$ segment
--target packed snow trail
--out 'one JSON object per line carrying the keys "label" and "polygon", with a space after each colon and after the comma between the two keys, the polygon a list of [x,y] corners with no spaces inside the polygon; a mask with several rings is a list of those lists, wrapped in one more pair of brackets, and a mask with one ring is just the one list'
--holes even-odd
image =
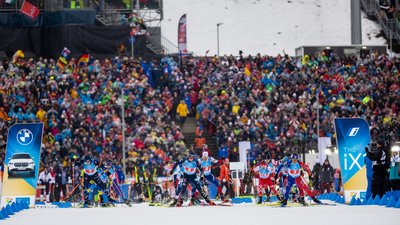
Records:
{"label": "packed snow trail", "polygon": [[146,204],[135,205],[130,208],[91,208],[87,209],[69,208],[37,209],[23,210],[10,218],[0,222],[3,225],[14,225],[18,224],[39,225],[65,225],[80,224],[103,225],[130,225],[134,224],[141,225],[201,225],[208,224],[229,225],[244,224],[249,225],[272,224],[284,224],[333,225],[347,224],[356,225],[376,224],[393,225],[398,225],[400,220],[400,209],[388,208],[380,206],[347,206],[343,205],[333,206],[298,207],[282,208],[265,207],[253,205],[237,205],[230,207],[208,206],[201,206],[177,208],[151,207]]}

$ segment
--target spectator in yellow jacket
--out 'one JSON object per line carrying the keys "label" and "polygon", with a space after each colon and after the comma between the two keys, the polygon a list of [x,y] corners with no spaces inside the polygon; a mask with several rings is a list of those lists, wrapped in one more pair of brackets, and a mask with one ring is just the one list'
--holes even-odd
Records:
{"label": "spectator in yellow jacket", "polygon": [[185,102],[183,101],[185,100],[181,100],[177,108],[177,111],[176,111],[180,119],[180,123],[182,127],[184,123],[188,114],[189,114],[189,111],[187,106]]}
{"label": "spectator in yellow jacket", "polygon": [[2,121],[7,121],[9,118],[6,112],[3,107],[0,107],[0,119],[4,120]]}

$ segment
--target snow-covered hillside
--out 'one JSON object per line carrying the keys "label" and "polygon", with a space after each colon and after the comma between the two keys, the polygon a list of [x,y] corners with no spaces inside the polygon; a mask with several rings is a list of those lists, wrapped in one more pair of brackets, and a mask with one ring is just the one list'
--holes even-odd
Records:
{"label": "snow-covered hillside", "polygon": [[[220,28],[220,54],[237,54],[240,49],[246,54],[255,54],[259,52],[265,54],[276,55],[284,50],[292,56],[296,47],[303,45],[318,45],[322,44],[335,45],[351,44],[350,31],[350,1],[346,0],[164,0],[164,19],[162,23],[162,34],[173,43],[177,43],[177,27],[180,16],[186,13],[188,24],[188,50],[203,56],[208,49],[211,55],[217,53],[217,32],[216,23],[224,23]],[[368,20],[362,15],[363,44],[383,44],[387,42],[382,38],[376,38],[375,35],[379,33],[379,26],[373,21]]]}

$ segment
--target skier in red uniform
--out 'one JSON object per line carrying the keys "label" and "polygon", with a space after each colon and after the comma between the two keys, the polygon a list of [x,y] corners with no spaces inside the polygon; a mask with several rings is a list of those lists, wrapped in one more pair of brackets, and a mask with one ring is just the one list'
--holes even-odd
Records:
{"label": "skier in red uniform", "polygon": [[282,198],[279,194],[279,193],[275,188],[274,186],[275,182],[274,175],[275,171],[275,167],[272,163],[270,157],[267,157],[267,159],[260,162],[260,165],[256,166],[253,171],[259,174],[259,182],[257,188],[258,196],[258,200],[257,204],[261,204],[262,202],[262,197],[263,191],[264,189],[267,196],[267,201],[269,201],[271,192],[274,194],[281,200]]}

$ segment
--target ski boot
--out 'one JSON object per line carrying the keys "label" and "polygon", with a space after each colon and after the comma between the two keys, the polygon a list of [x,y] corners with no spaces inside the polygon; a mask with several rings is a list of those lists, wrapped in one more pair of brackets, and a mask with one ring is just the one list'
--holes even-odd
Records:
{"label": "ski boot", "polygon": [[183,203],[183,199],[179,199],[176,205],[176,207],[182,207]]}
{"label": "ski boot", "polygon": [[113,206],[112,204],[108,202],[109,203],[103,203],[99,205],[103,208],[109,208]]}
{"label": "ski boot", "polygon": [[308,206],[308,205],[305,201],[304,196],[302,196],[298,198],[298,202],[304,206]]}
{"label": "ski boot", "polygon": [[214,202],[209,199],[206,199],[206,201],[209,205],[213,206],[216,205]]}
{"label": "ski boot", "polygon": [[197,205],[196,204],[196,199],[197,198],[193,197],[190,199],[189,206]]}
{"label": "ski boot", "polygon": [[195,197],[194,201],[195,199],[195,204],[198,205],[204,204],[202,203],[204,202],[197,197]]}
{"label": "ski boot", "polygon": [[130,199],[125,199],[124,202],[128,207],[131,207],[132,206],[131,201]]}
{"label": "ski boot", "polygon": [[85,200],[83,203],[84,204],[79,205],[78,208],[92,208],[93,204],[92,206],[90,202]]}
{"label": "ski boot", "polygon": [[278,195],[276,196],[279,201],[281,201],[285,198],[281,195]]}
{"label": "ski boot", "polygon": [[224,196],[223,202],[230,202],[232,200],[230,198],[226,196],[225,198]]}
{"label": "ski boot", "polygon": [[257,204],[262,204],[262,196],[259,196],[258,199]]}
{"label": "ski boot", "polygon": [[314,196],[313,198],[312,196],[312,199],[315,203],[320,204],[324,204]]}
{"label": "ski boot", "polygon": [[178,201],[178,199],[176,198],[172,199],[174,200],[168,205],[171,207],[173,207],[177,205]]}
{"label": "ski boot", "polygon": [[280,206],[282,207],[286,207],[287,203],[287,199],[285,199],[280,202],[281,203]]}

